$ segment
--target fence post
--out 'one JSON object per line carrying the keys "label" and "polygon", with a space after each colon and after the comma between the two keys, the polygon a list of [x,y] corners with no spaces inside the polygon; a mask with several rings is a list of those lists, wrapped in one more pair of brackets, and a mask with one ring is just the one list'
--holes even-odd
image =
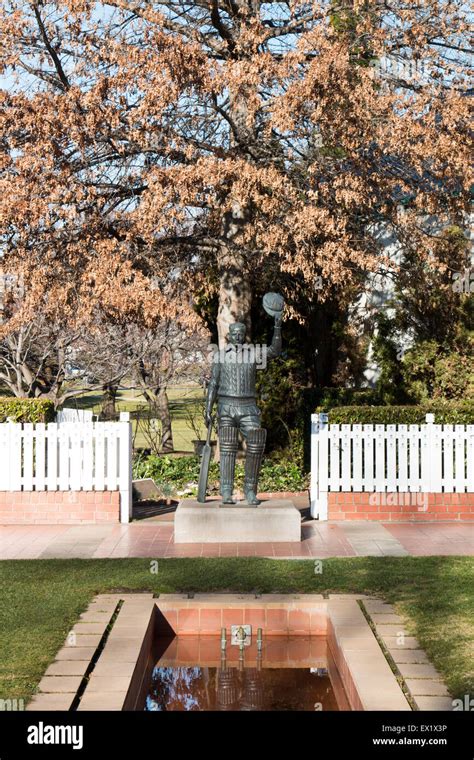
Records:
{"label": "fence post", "polygon": [[22,491],[22,478],[21,474],[22,462],[22,433],[23,423],[16,423],[9,421],[10,444],[9,487],[10,491]]}
{"label": "fence post", "polygon": [[425,457],[422,461],[422,491],[430,493],[441,493],[441,444],[439,432],[439,426],[435,426],[434,422],[435,418],[433,413],[428,413],[426,416],[426,428],[427,432],[426,439]]}
{"label": "fence post", "polygon": [[310,510],[312,518],[317,516],[317,506],[316,506],[318,491],[318,478],[319,474],[318,469],[318,414],[311,414],[311,433],[310,456]]}
{"label": "fence post", "polygon": [[132,426],[130,420],[130,416],[128,412],[121,412],[119,424],[120,448],[119,475],[120,499],[120,523],[129,523],[132,516],[133,499],[132,486]]}
{"label": "fence post", "polygon": [[10,480],[11,464],[10,460],[11,454],[11,429],[12,423],[9,422],[0,424],[0,460],[3,464],[0,470],[0,491],[10,491]]}
{"label": "fence post", "polygon": [[466,436],[467,466],[467,470],[466,491],[470,493],[474,492],[474,425],[466,425]]}
{"label": "fence post", "polygon": [[311,469],[310,492],[311,513],[312,517],[317,517],[321,520],[327,520],[328,502],[327,492],[328,488],[328,415],[324,413],[311,415]]}

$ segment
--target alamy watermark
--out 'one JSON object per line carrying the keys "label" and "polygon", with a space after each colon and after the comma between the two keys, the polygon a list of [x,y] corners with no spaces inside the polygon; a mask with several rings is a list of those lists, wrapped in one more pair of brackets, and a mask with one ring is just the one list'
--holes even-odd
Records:
{"label": "alamy watermark", "polygon": [[315,575],[319,575],[323,573],[323,562],[321,559],[318,559],[314,560],[314,573]]}
{"label": "alamy watermark", "polygon": [[474,293],[474,269],[467,268],[460,272],[454,272],[452,276],[453,283],[452,288],[455,293],[463,293],[470,294]]}
{"label": "alamy watermark", "polygon": [[418,511],[427,511],[428,507],[428,494],[421,492],[372,492],[369,496],[369,504],[374,506],[393,507],[407,506],[408,507],[417,507]]}
{"label": "alamy watermark", "polygon": [[453,707],[453,711],[457,711],[474,712],[474,697],[472,697],[468,694],[464,694],[463,698],[453,699],[452,703]]}
{"label": "alamy watermark", "polygon": [[378,74],[392,79],[396,79],[406,81],[427,81],[431,75],[429,64],[423,59],[405,58],[389,56],[384,56],[372,62],[372,67]]}
{"label": "alamy watermark", "polygon": [[73,750],[82,750],[84,743],[84,731],[82,725],[50,725],[40,721],[39,723],[28,726],[27,741],[29,745],[71,745]]}
{"label": "alamy watermark", "polygon": [[25,703],[23,698],[14,698],[12,699],[0,699],[0,712],[7,711],[25,711]]}
{"label": "alamy watermark", "polygon": [[238,345],[227,345],[221,349],[215,344],[210,344],[208,351],[208,358],[211,364],[222,364],[243,365],[250,364],[255,365],[259,369],[265,369],[267,365],[268,350],[268,346],[263,344],[250,343]]}

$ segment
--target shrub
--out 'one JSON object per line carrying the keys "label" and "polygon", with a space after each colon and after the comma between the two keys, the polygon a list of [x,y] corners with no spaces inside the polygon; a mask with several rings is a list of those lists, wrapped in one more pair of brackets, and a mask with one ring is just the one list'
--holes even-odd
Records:
{"label": "shrub", "polygon": [[435,400],[439,398],[458,400],[469,398],[474,400],[474,338],[466,335],[463,341],[458,341],[451,351],[444,351],[433,341],[425,341],[418,344],[406,353],[401,364],[403,379],[412,397],[419,403],[423,403],[430,397]]}
{"label": "shrub", "polygon": [[302,415],[304,386],[302,376],[301,361],[293,356],[287,356],[286,353],[270,362],[265,370],[257,373],[257,402],[262,414],[261,419],[262,427],[267,428],[267,451],[271,452],[277,449],[291,445],[295,434],[304,424]]}
{"label": "shrub", "polygon": [[146,457],[140,456],[136,458],[133,464],[133,478],[151,478],[158,483],[166,482],[171,483],[179,490],[185,489],[191,483],[197,483],[199,478],[199,458],[195,456],[172,457],[168,456],[159,456],[151,454]]}
{"label": "shrub", "polygon": [[309,487],[308,476],[297,462],[287,460],[276,462],[269,460],[263,462],[259,480],[259,490],[263,492],[296,491],[304,490]]}
{"label": "shrub", "polygon": [[315,412],[328,412],[329,423],[336,424],[420,424],[425,423],[426,413],[434,413],[436,424],[474,424],[474,402],[468,401],[455,403],[440,403],[433,402],[424,404],[407,406],[341,406],[329,410],[318,407]]}
{"label": "shrub", "polygon": [[5,422],[10,418],[16,422],[36,423],[41,422],[50,422],[54,420],[55,416],[54,403],[48,399],[19,398],[13,397],[0,397],[0,422]]}
{"label": "shrub", "polygon": [[[166,483],[174,486],[178,495],[196,495],[199,477],[200,457],[194,456],[175,457],[150,455],[145,458],[138,456],[133,465],[133,475],[134,479],[151,477],[157,484]],[[304,490],[308,485],[306,476],[297,462],[286,460],[275,461],[267,460],[263,462],[259,483],[259,490],[272,492],[283,491],[295,491]],[[208,485],[208,493],[219,493],[219,466],[217,462],[211,460]],[[244,478],[244,466],[243,462],[237,462],[235,472],[235,485],[242,489]]]}

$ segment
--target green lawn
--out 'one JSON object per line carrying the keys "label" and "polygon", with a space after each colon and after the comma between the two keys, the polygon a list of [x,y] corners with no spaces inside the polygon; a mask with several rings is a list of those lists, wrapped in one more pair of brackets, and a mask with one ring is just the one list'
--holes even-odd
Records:
{"label": "green lawn", "polygon": [[[174,447],[176,451],[185,452],[193,452],[192,439],[196,437],[189,422],[188,410],[193,411],[199,416],[199,403],[203,396],[203,391],[197,384],[188,386],[172,386],[167,390],[171,415]],[[117,410],[122,411],[137,411],[141,409],[147,410],[146,401],[140,392],[135,390],[124,390],[117,393]],[[100,410],[102,394],[98,392],[91,392],[69,400],[64,406],[81,409],[88,409],[98,414]],[[143,448],[149,446],[140,428],[135,439],[135,446]],[[202,419],[201,434],[205,437],[204,421]],[[132,423],[135,430],[137,423],[134,419]]]}
{"label": "green lawn", "polygon": [[408,618],[410,632],[416,635],[428,655],[445,679],[454,698],[474,693],[473,644],[474,610],[473,598],[474,580],[474,559],[465,557],[406,557],[402,558],[356,558],[323,560],[323,573],[315,574],[313,561],[281,561],[252,558],[226,559],[177,559],[159,560],[159,574],[150,573],[150,560],[69,560],[3,561],[0,565],[0,698],[28,698],[34,691],[43,673],[78,617],[96,593],[121,590],[128,591],[146,590],[158,593],[191,591],[276,592],[329,592],[370,593],[395,604],[397,610]]}

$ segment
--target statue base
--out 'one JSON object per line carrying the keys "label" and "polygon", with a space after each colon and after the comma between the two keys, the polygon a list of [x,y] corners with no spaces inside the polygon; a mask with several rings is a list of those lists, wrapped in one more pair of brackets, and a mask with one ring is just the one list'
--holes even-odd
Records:
{"label": "statue base", "polygon": [[193,499],[187,499],[180,502],[175,513],[174,528],[174,540],[176,544],[183,543],[252,543],[301,542],[301,515],[291,500],[279,499],[268,499],[255,506],[249,506],[244,502],[240,502],[235,505],[225,505],[218,499],[208,501],[202,504]]}

